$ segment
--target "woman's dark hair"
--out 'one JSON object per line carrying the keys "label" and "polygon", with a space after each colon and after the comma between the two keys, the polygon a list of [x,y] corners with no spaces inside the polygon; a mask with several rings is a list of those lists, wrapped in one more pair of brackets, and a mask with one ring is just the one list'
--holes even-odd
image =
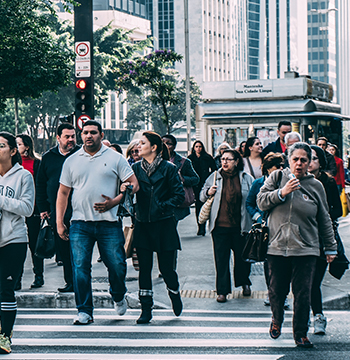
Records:
{"label": "woman's dark hair", "polygon": [[109,146],[112,147],[118,152],[123,155],[123,151],[120,145],[116,143],[113,143]]}
{"label": "woman's dark hair", "polygon": [[28,147],[28,151],[27,149],[28,155],[27,155],[30,159],[34,160],[38,159],[37,158],[34,153],[34,144],[33,140],[29,135],[25,134],[20,134],[15,137],[17,138],[21,138],[23,142],[24,146]]}
{"label": "woman's dark hair", "polygon": [[163,143],[162,139],[159,134],[156,133],[151,131],[147,131],[142,134],[142,135],[146,137],[152,146],[155,145],[157,146],[157,150],[156,151],[157,155],[160,153],[162,153],[162,157],[164,160],[168,160],[170,159],[169,152],[167,146]]}
{"label": "woman's dark hair", "polygon": [[193,144],[191,152],[191,154],[195,154],[195,149],[194,149],[196,144],[198,143],[201,144],[202,148],[201,154],[204,153],[202,154],[207,154],[207,153],[204,146],[203,142],[199,140],[196,140]]}
{"label": "woman's dark hair", "polygon": [[16,153],[13,155],[11,161],[13,167],[16,163],[22,164],[22,159],[20,154],[19,153],[16,141],[16,137],[10,133],[8,132],[0,132],[0,137],[2,137],[7,140],[9,146],[11,150],[14,149],[16,149]]}
{"label": "woman's dark hair", "polygon": [[320,147],[316,145],[310,145],[310,148],[316,152],[319,162],[320,166],[320,170],[325,170],[327,166],[327,162],[326,157],[324,150]]}
{"label": "woman's dark hair", "polygon": [[244,152],[243,151],[243,145],[245,144],[246,146],[247,141],[243,140],[245,141],[242,141],[239,145],[239,151],[242,156],[243,156]]}
{"label": "woman's dark hair", "polygon": [[[255,141],[258,140],[260,141],[260,139],[256,136],[252,137],[249,137],[246,142],[245,149],[243,157],[249,157],[251,154],[251,152],[249,148],[254,145]],[[263,157],[262,153],[261,155],[261,159]]]}
{"label": "woman's dark hair", "polygon": [[335,156],[338,157],[339,157],[340,154],[338,146],[334,144],[329,144],[329,146],[334,148],[335,150]]}
{"label": "woman's dark hair", "polygon": [[288,158],[291,158],[292,155],[295,150],[304,150],[307,154],[307,156],[309,160],[310,163],[312,155],[312,154],[310,145],[304,142],[295,142],[288,150]]}
{"label": "woman's dark hair", "polygon": [[243,164],[243,160],[241,155],[240,155],[239,151],[232,149],[226,149],[228,150],[224,150],[222,155],[226,154],[224,153],[229,153],[233,156],[234,160],[237,160],[238,158],[238,163],[236,167],[238,171],[242,171],[244,166]]}
{"label": "woman's dark hair", "polygon": [[279,168],[284,165],[284,158],[282,154],[270,152],[264,158],[261,166],[263,175],[267,175],[268,174],[268,170],[274,167],[275,165],[278,169]]}

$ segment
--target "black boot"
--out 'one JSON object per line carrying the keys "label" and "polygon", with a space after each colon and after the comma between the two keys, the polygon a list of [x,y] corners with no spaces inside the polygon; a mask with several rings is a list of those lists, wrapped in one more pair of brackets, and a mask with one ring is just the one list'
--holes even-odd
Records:
{"label": "black boot", "polygon": [[44,285],[44,280],[42,275],[35,275],[35,277],[34,281],[31,285],[31,288],[38,288]]}
{"label": "black boot", "polygon": [[139,293],[139,298],[141,305],[142,312],[140,316],[137,320],[137,324],[146,324],[150,322],[152,318],[153,297],[153,291],[151,290],[140,290]]}
{"label": "black boot", "polygon": [[183,306],[181,299],[181,296],[179,291],[175,291],[168,288],[167,288],[170,299],[171,299],[173,311],[176,316],[180,316],[182,312]]}

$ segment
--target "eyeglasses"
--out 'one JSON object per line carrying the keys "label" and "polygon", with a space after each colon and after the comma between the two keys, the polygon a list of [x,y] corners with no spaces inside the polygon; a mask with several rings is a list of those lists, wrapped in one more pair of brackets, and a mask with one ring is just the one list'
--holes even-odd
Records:
{"label": "eyeglasses", "polygon": [[221,162],[228,162],[233,161],[236,159],[225,158],[221,158]]}
{"label": "eyeglasses", "polygon": [[314,156],[312,157],[312,161],[315,161],[319,159],[318,157]]}
{"label": "eyeglasses", "polygon": [[130,153],[133,154],[138,154],[139,152],[139,150],[137,149],[135,150],[131,150]]}

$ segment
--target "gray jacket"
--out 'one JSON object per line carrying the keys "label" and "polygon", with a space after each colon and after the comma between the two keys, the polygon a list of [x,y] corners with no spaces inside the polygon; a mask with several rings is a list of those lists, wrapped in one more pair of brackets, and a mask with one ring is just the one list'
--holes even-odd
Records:
{"label": "gray jacket", "polygon": [[284,187],[289,180],[290,168],[282,170],[283,175],[281,180],[280,187],[277,187],[278,171],[274,171],[266,180],[257,197],[257,205],[263,211],[270,211],[268,221],[270,236],[268,250],[268,254],[280,256],[320,256],[320,240],[324,248],[325,254],[336,254],[337,247],[331,221],[328,210],[328,206],[325,191],[322,184],[310,174],[306,174],[300,181],[301,188],[286,196],[283,200],[278,196],[279,189]]}
{"label": "gray jacket", "polygon": [[[245,206],[247,197],[251,187],[252,183],[254,180],[252,176],[243,171],[239,171],[239,176],[241,187],[242,196],[241,209],[241,232],[247,232],[251,229],[252,223],[251,217],[247,211]],[[217,178],[216,180],[217,190],[214,196],[214,200],[212,206],[210,214],[209,223],[209,231],[212,232],[215,227],[216,220],[218,215],[222,192],[222,182],[223,184],[221,173],[222,169],[217,170]],[[213,172],[207,179],[200,193],[200,200],[204,203],[209,197],[207,194],[208,189],[213,186],[214,174]]]}
{"label": "gray jacket", "polygon": [[33,214],[35,193],[34,186],[34,182],[32,174],[17,163],[3,176],[0,179],[0,209],[1,214],[0,229],[0,247],[3,247],[9,244],[16,243],[25,243],[28,241],[27,232],[27,227],[25,221],[25,217],[29,217]]}

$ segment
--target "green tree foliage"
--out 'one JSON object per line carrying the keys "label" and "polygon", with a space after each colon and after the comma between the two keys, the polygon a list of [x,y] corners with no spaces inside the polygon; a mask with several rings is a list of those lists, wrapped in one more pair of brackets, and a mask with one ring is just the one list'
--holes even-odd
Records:
{"label": "green tree foliage", "polygon": [[[167,106],[168,122],[169,128],[162,118],[164,118],[164,113],[162,107],[153,103],[149,92],[142,91],[140,95],[133,92],[129,92],[127,97],[128,107],[128,113],[126,119],[129,129],[140,130],[143,124],[152,123],[154,130],[160,134],[171,133],[173,130],[175,124],[181,121],[186,122],[186,91],[185,80],[181,78],[178,72],[172,69],[167,72],[166,78],[168,82],[172,82],[174,86],[174,97],[179,100],[176,104]],[[194,127],[195,123],[195,117],[194,110],[196,105],[201,99],[201,92],[199,87],[193,78],[190,78],[190,85],[191,113],[191,122]]]}
{"label": "green tree foliage", "polygon": [[74,53],[70,48],[62,47],[61,39],[51,31],[50,26],[52,19],[50,15],[53,11],[52,3],[48,1],[32,0],[1,0],[0,5],[0,103],[4,108],[6,98],[16,98],[23,99],[27,97],[38,98],[45,91],[56,91],[70,82]]}
{"label": "green tree foliage", "polygon": [[[7,131],[14,134],[15,132],[15,114],[14,99],[8,99],[6,100],[5,101],[6,110],[7,111],[2,114],[0,112],[0,127],[1,131]],[[26,118],[25,116],[28,106],[19,101],[19,105],[18,103],[19,109],[19,122],[18,127],[19,133],[24,132],[27,128],[26,122]]]}
{"label": "green tree foliage", "polygon": [[177,83],[173,79],[173,74],[169,73],[169,68],[173,67],[174,63],[182,61],[183,56],[170,50],[157,50],[145,56],[136,58],[132,60],[121,61],[116,69],[117,78],[116,79],[116,88],[120,91],[124,90],[130,92],[141,95],[143,91],[147,91],[148,97],[154,105],[159,105],[163,112],[162,120],[165,124],[169,133],[171,126],[168,110],[168,106],[176,105],[180,101],[176,87]]}

